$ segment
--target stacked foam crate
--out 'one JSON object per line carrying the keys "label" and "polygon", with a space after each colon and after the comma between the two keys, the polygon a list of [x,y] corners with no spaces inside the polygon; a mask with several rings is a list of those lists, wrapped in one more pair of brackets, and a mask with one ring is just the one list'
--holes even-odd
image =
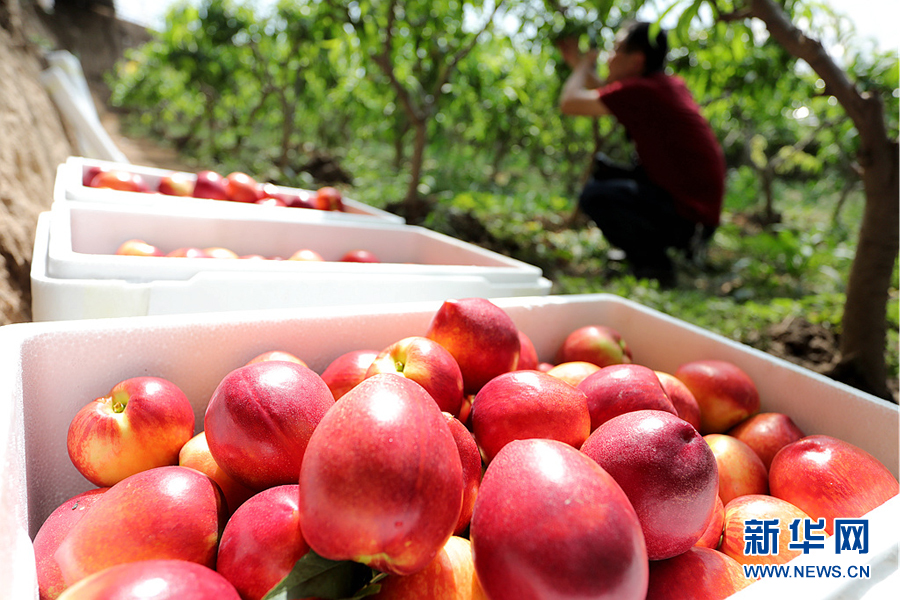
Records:
{"label": "stacked foam crate", "polygon": [[[73,416],[88,400],[135,373],[152,373],[173,382],[185,392],[201,424],[207,402],[218,383],[231,369],[263,351],[277,347],[301,357],[318,373],[344,352],[366,348],[381,348],[407,336],[422,335],[441,303],[435,301],[388,305],[176,315],[12,325],[0,328],[0,507],[0,579],[9,598],[36,598],[35,564],[31,541],[44,519],[63,501],[92,487],[73,466],[66,451],[66,431]],[[499,299],[495,301],[533,342],[540,360],[551,361],[567,333],[583,325],[604,324],[617,329],[632,349],[634,362],[671,373],[683,362],[713,357],[735,363],[758,385],[762,412],[784,412],[807,434],[827,434],[857,445],[879,459],[898,476],[898,406],[616,296],[599,294]],[[792,598],[886,598],[896,591],[900,497],[895,497],[868,514],[868,551],[837,554],[830,547],[796,557],[789,565],[790,572],[806,573],[809,566],[851,565],[867,574],[866,578],[768,578],[757,581],[733,597],[751,599]]]}
{"label": "stacked foam crate", "polygon": [[[84,175],[92,169],[122,170],[139,174],[150,191],[170,171],[73,157],[58,169],[53,208],[39,217],[31,274],[34,320],[48,320],[151,315],[261,308],[360,304],[468,297],[510,297],[548,294],[551,286],[539,268],[422,227],[407,225],[400,217],[345,197],[342,211],[329,211],[96,188],[84,185]],[[119,245],[130,239],[141,239],[169,252],[182,247],[223,247],[240,254],[287,259],[299,249],[312,249],[326,260],[320,262],[283,260],[229,260],[162,256],[144,257],[115,255]],[[378,263],[353,263],[340,260],[347,251],[365,249],[378,257]],[[313,194],[308,189],[276,188],[282,194],[297,196]]]}

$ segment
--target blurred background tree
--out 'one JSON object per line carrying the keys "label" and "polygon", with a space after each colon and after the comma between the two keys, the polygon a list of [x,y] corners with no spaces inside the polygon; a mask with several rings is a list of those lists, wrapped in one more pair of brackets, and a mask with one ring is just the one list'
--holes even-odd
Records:
{"label": "blurred background tree", "polygon": [[[778,252],[761,264],[733,261],[745,268],[717,293],[744,297],[766,293],[804,297],[828,270],[820,268],[816,246],[844,244],[854,228],[860,231],[852,267],[835,266],[843,314],[838,320],[842,356],[833,375],[880,396],[887,396],[885,346],[895,315],[886,315],[888,301],[896,302],[898,88],[897,51],[855,52],[847,23],[817,3],[799,0],[776,4],[769,0],[692,0],[655,3],[643,0],[353,1],[278,2],[265,12],[231,0],[205,0],[173,7],[154,41],[128,55],[109,79],[115,104],[132,109],[137,128],[169,141],[204,166],[246,170],[272,182],[302,186],[344,181],[360,199],[405,214],[409,220],[464,235],[455,213],[475,214],[483,230],[474,240],[540,265],[550,273],[582,271],[604,246],[595,229],[571,229],[573,200],[594,151],[627,152],[624,133],[612,120],[562,119],[555,104],[567,71],[553,44],[559,37],[576,36],[601,48],[600,75],[617,29],[627,19],[648,13],[670,27],[671,70],[686,80],[725,148],[730,171],[726,211],[741,212],[764,233],[755,244],[756,252]],[[790,221],[798,203],[810,207],[822,202],[805,191],[800,199],[786,190],[828,182],[830,227],[829,242],[809,243]],[[846,199],[861,192],[867,198],[861,216],[848,210]],[[848,48],[839,65],[817,39]],[[733,240],[722,227],[723,251],[746,242]],[[782,284],[791,277],[793,292]],[[562,291],[573,290],[558,278]]]}

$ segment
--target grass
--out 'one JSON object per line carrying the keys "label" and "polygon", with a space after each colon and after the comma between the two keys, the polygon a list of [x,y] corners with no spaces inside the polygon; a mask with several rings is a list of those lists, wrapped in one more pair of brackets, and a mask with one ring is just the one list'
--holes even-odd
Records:
{"label": "grass", "polygon": [[[424,224],[432,228],[467,240],[467,233],[452,215],[471,214],[492,236],[491,248],[542,267],[554,283],[553,294],[607,292],[625,297],[729,338],[766,351],[774,351],[773,334],[787,323],[800,319],[831,341],[839,336],[848,277],[865,199],[860,189],[851,193],[836,213],[841,185],[827,178],[783,183],[777,187],[776,209],[781,213],[781,222],[764,228],[754,219],[762,210],[751,175],[737,170],[730,176],[723,218],[702,268],[679,259],[679,281],[675,289],[661,289],[654,283],[625,274],[619,264],[606,260],[608,245],[597,228],[581,219],[572,224],[572,201],[562,192],[535,193],[527,184],[516,188],[438,193],[439,205]],[[896,271],[890,291],[886,356],[890,377],[896,381],[900,359],[898,280]],[[812,368],[828,366],[810,363],[834,357],[813,347],[796,361]],[[395,180],[390,180],[380,198],[401,193]],[[373,180],[365,184],[373,190],[379,188]]]}
{"label": "grass", "polygon": [[[740,342],[771,352],[773,345],[773,329],[792,320],[803,319],[829,336],[839,336],[847,281],[865,200],[859,185],[837,209],[844,182],[832,176],[777,182],[775,208],[782,216],[779,223],[763,228],[754,219],[763,209],[755,175],[746,168],[730,170],[722,222],[709,249],[708,260],[702,268],[681,261],[678,285],[673,289],[661,289],[653,283],[624,274],[620,265],[606,260],[609,247],[597,228],[582,218],[573,218],[574,199],[578,184],[571,176],[559,175],[557,181],[548,181],[523,157],[492,177],[483,160],[469,152],[435,144],[429,150],[420,191],[434,202],[434,209],[422,225],[483,246],[541,267],[553,283],[553,294],[613,293]],[[345,189],[346,195],[379,208],[389,208],[406,194],[406,177],[392,167],[393,150],[370,143],[343,147],[340,162],[354,177],[354,186]],[[896,381],[900,362],[898,279],[896,270],[889,293],[886,359],[890,377]],[[307,189],[316,185],[302,172],[288,183]],[[247,168],[241,164],[220,165],[223,172]]]}

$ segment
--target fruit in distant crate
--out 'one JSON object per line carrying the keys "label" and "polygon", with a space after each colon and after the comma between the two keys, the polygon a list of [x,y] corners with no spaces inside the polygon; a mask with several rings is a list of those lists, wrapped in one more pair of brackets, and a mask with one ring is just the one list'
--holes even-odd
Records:
{"label": "fruit in distant crate", "polygon": [[88,511],[71,529],[54,554],[66,585],[71,585],[84,578],[114,565],[148,559],[177,559],[186,560],[214,568],[220,532],[224,526],[225,518],[221,491],[211,478],[193,469],[177,466],[166,466],[143,471],[121,481],[102,494]]}
{"label": "fruit in distant crate", "polygon": [[180,247],[166,254],[167,257],[205,258],[210,258],[210,256],[202,249],[194,247]]}
{"label": "fruit in distant crate", "polygon": [[82,173],[82,185],[86,187],[90,187],[93,179],[95,177],[102,171],[108,170],[108,167],[103,167],[96,165],[90,166],[84,166]]}
{"label": "fruit in distant crate", "polygon": [[628,497],[640,520],[649,560],[663,560],[684,552],[695,544],[704,532],[716,506],[718,475],[716,459],[707,443],[690,424],[673,414],[657,410],[639,410],[619,415],[600,425],[581,447],[582,452],[593,459],[613,477]]}
{"label": "fruit in distant crate", "polygon": [[341,257],[341,262],[370,263],[379,263],[381,262],[377,256],[371,251],[363,249],[355,249],[347,252]]}
{"label": "fruit in distant crate", "polygon": [[241,600],[238,592],[225,578],[209,567],[182,560],[142,560],[113,566],[86,578],[68,590],[61,596],[61,600],[153,600]]}
{"label": "fruit in distant crate", "polygon": [[825,435],[811,435],[782,448],[773,459],[769,475],[770,490],[772,495],[792,503],[814,519],[825,518],[827,534],[834,534],[834,518],[859,518],[898,494],[898,481],[886,466],[862,448],[834,437]]}
{"label": "fruit in distant crate", "polygon": [[781,448],[805,437],[804,433],[787,414],[775,412],[766,412],[753,415],[731,428],[727,433],[732,436],[742,441],[752,448],[762,460],[768,470],[773,458]]}
{"label": "fruit in distant crate", "polygon": [[460,455],[445,416],[422,387],[410,379],[394,374],[378,374],[365,380],[344,395],[323,418],[313,433],[306,451],[300,473],[300,519],[303,536],[315,553],[332,560],[353,560],[381,571],[401,575],[409,575],[425,569],[444,545],[457,525],[463,498],[463,476]]}
{"label": "fruit in distant crate", "polygon": [[534,438],[555,439],[579,449],[590,433],[590,417],[584,393],[560,379],[538,371],[514,371],[496,376],[481,388],[473,401],[471,419],[472,429],[485,462],[489,463],[504,446],[513,440]]}
{"label": "fruit in distant crate", "polygon": [[219,546],[216,570],[234,585],[244,600],[260,600],[291,571],[295,563],[309,551],[309,546],[302,537],[298,504],[299,488],[297,484],[271,487],[256,494],[235,511],[224,528]]}
{"label": "fruit in distant crate", "polygon": [[322,210],[339,211],[343,211],[343,197],[341,192],[332,186],[325,186],[317,190],[314,201],[317,208]]}
{"label": "fruit in distant crate", "polygon": [[331,391],[336,401],[340,399],[344,394],[365,379],[369,367],[378,355],[379,351],[368,349],[350,351],[339,356],[332,360],[322,372],[321,377]]}
{"label": "fruit in distant crate", "polygon": [[187,197],[192,196],[195,185],[195,176],[188,173],[180,172],[172,172],[161,177],[156,190],[163,194],[172,196]]}
{"label": "fruit in distant crate", "polygon": [[461,371],[455,359],[443,346],[428,338],[421,336],[410,336],[393,343],[379,353],[368,368],[366,378],[381,373],[392,373],[401,375],[422,385],[442,410],[454,416],[459,416],[463,398],[463,380]]}
{"label": "fruit in distant crate", "polygon": [[469,525],[483,473],[483,467],[481,455],[474,437],[470,430],[458,419],[447,412],[444,413],[460,455],[464,482],[463,502],[456,528],[454,530],[454,535],[461,535],[466,531]]}
{"label": "fruit in distant crate", "polygon": [[159,248],[144,241],[139,239],[132,239],[124,242],[117,248],[116,255],[125,256],[163,256],[164,254]]}
{"label": "fruit in distant crate", "polygon": [[518,328],[506,312],[491,301],[483,298],[447,299],[435,313],[424,335],[444,346],[458,362],[463,375],[465,392],[474,394],[485,384],[496,376],[517,369],[520,350]]}
{"label": "fruit in distant crate", "polygon": [[324,261],[324,258],[317,252],[313,250],[309,249],[300,249],[291,255],[288,260],[297,261]]}
{"label": "fruit in distant crate", "polygon": [[108,170],[102,170],[95,175],[90,183],[90,187],[97,188],[107,188],[121,191],[138,192],[145,193],[149,191],[143,177],[139,174],[119,169],[112,169]]}
{"label": "fruit in distant crate", "polygon": [[[750,494],[738,497],[726,503],[722,541],[718,549],[741,564],[783,564],[803,554],[803,548],[790,548],[792,542],[801,543],[807,539],[804,522],[810,516],[791,503],[769,495]],[[823,543],[825,536],[824,529],[810,532],[821,537]],[[792,533],[791,525],[796,519],[801,521],[796,526],[796,533]],[[769,530],[773,531],[775,535],[769,535]],[[748,532],[752,538],[747,540]],[[771,524],[778,520],[776,526]]]}
{"label": "fruit in distant crate", "polygon": [[205,255],[210,258],[235,259],[240,257],[233,251],[227,248],[221,247],[210,247],[202,249]]}
{"label": "fruit in distant crate", "polygon": [[573,386],[578,386],[586,377],[601,369],[596,364],[584,361],[572,361],[558,364],[554,366],[547,371],[548,374],[558,378]]}
{"label": "fruit in distant crate", "polygon": [[709,548],[695,547],[682,554],[663,561],[651,561],[649,567],[649,582],[646,600],[719,600],[729,597],[753,583],[752,579],[745,577],[741,565],[725,554]]}
{"label": "fruit in distant crate", "polygon": [[217,172],[209,170],[197,172],[192,196],[200,198],[219,200],[228,200],[228,196],[225,178]]}
{"label": "fruit in distant crate", "polygon": [[295,194],[284,191],[274,184],[268,182],[260,185],[259,190],[260,199],[272,198],[280,201],[285,206],[289,205],[292,200],[297,196]]}
{"label": "fruit in distant crate", "polygon": [[617,364],[602,368],[582,380],[577,386],[586,396],[591,417],[591,430],[595,429],[608,420],[618,415],[637,410],[661,410],[676,415],[676,411],[654,371],[645,366],[634,364]]}
{"label": "fruit in distant crate", "polygon": [[578,361],[591,362],[601,367],[612,365],[632,362],[632,355],[630,349],[618,330],[604,325],[588,325],[576,329],[568,334],[558,350],[555,363]]}
{"label": "fruit in distant crate", "polygon": [[307,193],[301,193],[303,194],[290,195],[286,200],[288,206],[295,208],[318,209],[315,202],[315,195]]}
{"label": "fruit in distant crate", "polygon": [[220,382],[210,398],[204,418],[204,427],[211,452],[217,463],[234,479],[248,488],[257,490],[296,482],[306,448],[313,431],[334,402],[333,396],[321,377],[309,368],[291,362],[277,361],[264,361],[239,367],[226,375]]}
{"label": "fruit in distant crate", "polygon": [[761,460],[752,449],[743,442],[726,434],[707,434],[704,438],[709,445],[716,458],[719,476],[719,495],[726,506],[732,499],[740,496],[752,494],[769,494],[767,470]]}
{"label": "fruit in distant crate", "polygon": [[135,377],[119,382],[105,395],[97,398],[80,409],[70,423],[67,434],[67,449],[73,464],[84,477],[97,486],[110,486],[131,475],[154,467],[177,464],[179,450],[194,434],[195,419],[193,409],[187,397],[174,383],[160,377]]}
{"label": "fruit in distant crate", "polygon": [[371,600],[421,600],[426,598],[434,600],[488,600],[475,573],[470,541],[464,537],[451,536],[433,561],[423,570],[415,574],[407,576],[390,575],[380,581],[381,590],[373,596]]}
{"label": "fruit in distant crate", "polygon": [[237,482],[220,467],[213,457],[210,451],[205,431],[200,431],[180,449],[178,462],[180,466],[191,468],[204,473],[216,482],[224,496],[228,514],[232,513],[256,492]]}
{"label": "fruit in distant crate", "polygon": [[679,417],[690,423],[695,429],[700,430],[700,408],[690,389],[682,382],[673,375],[669,373],[660,371],[655,371],[665,392],[666,392],[673,404]]}
{"label": "fruit in distant crate", "polygon": [[254,178],[243,172],[232,172],[227,175],[225,179],[225,187],[227,199],[233,201],[247,203],[256,203],[262,196],[259,183]]}
{"label": "fruit in distant crate", "polygon": [[537,370],[539,361],[535,347],[531,339],[523,332],[519,329],[520,352],[517,366],[517,370]]}
{"label": "fruit in distant crate", "polygon": [[33,544],[39,596],[40,600],[54,600],[67,587],[54,557],[54,553],[71,529],[86,513],[108,487],[92,489],[78,494],[62,503],[45,519],[34,538]]}
{"label": "fruit in distant crate", "polygon": [[264,197],[254,202],[255,204],[263,206],[286,207],[287,203],[283,199],[275,197]]}
{"label": "fruit in distant crate", "polygon": [[699,406],[701,426],[699,430],[702,434],[723,433],[749,416],[758,412],[760,408],[760,397],[755,384],[748,374],[732,362],[723,360],[710,359],[687,362],[678,367],[673,375],[684,383],[691,391]]}
{"label": "fruit in distant crate", "polygon": [[648,560],[639,520],[628,498],[614,479],[593,460],[569,445],[554,440],[531,439],[509,442],[486,468],[476,502],[470,530],[476,572],[484,590],[492,600],[515,600],[538,597],[644,599],[647,590]]}

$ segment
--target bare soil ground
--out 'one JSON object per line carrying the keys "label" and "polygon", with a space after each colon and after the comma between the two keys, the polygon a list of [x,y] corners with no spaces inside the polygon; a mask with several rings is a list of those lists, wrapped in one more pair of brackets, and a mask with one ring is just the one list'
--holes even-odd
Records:
{"label": "bare soil ground", "polygon": [[[111,27],[103,22],[103,16],[44,15],[29,0],[0,0],[0,325],[31,320],[30,270],[37,216],[50,207],[57,166],[78,151],[73,133],[65,124],[52,100],[40,82],[40,74],[47,66],[44,56],[48,50],[67,48],[81,58],[82,66],[93,91],[102,122],[115,143],[132,163],[182,169],[182,162],[174,151],[147,140],[133,139],[121,135],[117,115],[105,109],[103,100],[106,96],[100,74],[136,36],[133,27]],[[85,30],[78,29],[83,21]]]}

